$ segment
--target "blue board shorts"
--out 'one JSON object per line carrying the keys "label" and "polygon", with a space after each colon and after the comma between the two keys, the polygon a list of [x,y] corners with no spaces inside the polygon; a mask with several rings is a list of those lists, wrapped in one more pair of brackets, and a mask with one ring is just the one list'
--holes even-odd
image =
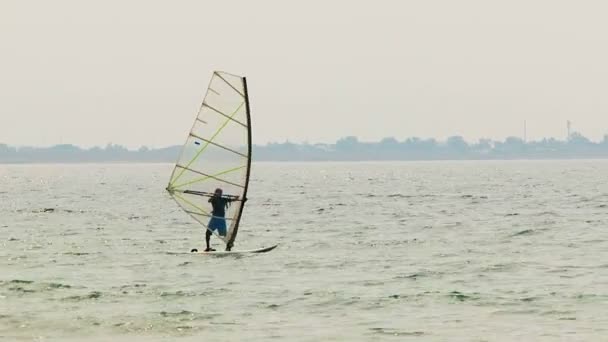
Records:
{"label": "blue board shorts", "polygon": [[217,230],[219,235],[222,236],[226,236],[226,231],[227,231],[225,218],[219,217],[212,217],[209,222],[208,227],[209,230],[213,232],[213,231]]}

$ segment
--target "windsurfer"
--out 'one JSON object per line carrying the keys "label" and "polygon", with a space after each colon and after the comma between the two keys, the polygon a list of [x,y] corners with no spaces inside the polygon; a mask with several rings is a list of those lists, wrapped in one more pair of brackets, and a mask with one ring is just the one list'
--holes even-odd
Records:
{"label": "windsurfer", "polygon": [[226,229],[225,209],[229,206],[231,202],[237,200],[238,197],[234,198],[228,197],[222,197],[223,191],[221,188],[217,188],[214,193],[214,195],[210,198],[208,202],[212,204],[212,217],[209,222],[206,232],[206,251],[216,251],[210,247],[210,238],[213,231],[217,230],[219,235],[223,237],[226,236],[227,227]]}

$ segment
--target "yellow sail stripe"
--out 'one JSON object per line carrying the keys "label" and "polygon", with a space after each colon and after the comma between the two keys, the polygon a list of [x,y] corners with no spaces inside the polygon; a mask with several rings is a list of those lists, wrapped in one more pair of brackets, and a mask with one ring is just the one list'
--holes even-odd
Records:
{"label": "yellow sail stripe", "polygon": [[229,117],[225,121],[217,130],[209,140],[205,144],[188,163],[181,171],[176,178],[171,181],[171,183],[177,181],[190,166],[200,155],[219,134],[226,126],[243,106],[246,103],[243,101]]}
{"label": "yellow sail stripe", "polygon": [[246,165],[242,165],[244,166],[241,166],[223,171],[220,172],[213,175],[207,176],[202,177],[188,182],[176,185],[172,185],[172,188],[176,188],[176,189],[184,186],[193,184],[195,183],[204,181],[208,179],[213,179],[213,177],[221,176],[222,175],[239,170],[246,167]]}

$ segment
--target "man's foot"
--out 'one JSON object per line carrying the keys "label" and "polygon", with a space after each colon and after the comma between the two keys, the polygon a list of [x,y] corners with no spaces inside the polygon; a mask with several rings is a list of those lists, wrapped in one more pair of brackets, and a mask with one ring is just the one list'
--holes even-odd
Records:
{"label": "man's foot", "polygon": [[205,252],[210,252],[217,251],[215,249],[211,248],[210,249],[209,247],[205,249]]}

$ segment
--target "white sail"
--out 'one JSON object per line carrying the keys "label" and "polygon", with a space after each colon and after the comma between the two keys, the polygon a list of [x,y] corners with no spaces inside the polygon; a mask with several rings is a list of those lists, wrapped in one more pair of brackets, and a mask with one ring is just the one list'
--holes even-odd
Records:
{"label": "white sail", "polygon": [[222,239],[230,250],[235,239],[247,194],[251,161],[251,131],[249,105],[246,82],[245,78],[216,70],[213,74],[203,101],[172,173],[167,190],[185,212],[206,227],[211,219],[211,205],[208,201],[217,187],[223,189],[223,197],[237,199],[226,209],[227,233]]}

